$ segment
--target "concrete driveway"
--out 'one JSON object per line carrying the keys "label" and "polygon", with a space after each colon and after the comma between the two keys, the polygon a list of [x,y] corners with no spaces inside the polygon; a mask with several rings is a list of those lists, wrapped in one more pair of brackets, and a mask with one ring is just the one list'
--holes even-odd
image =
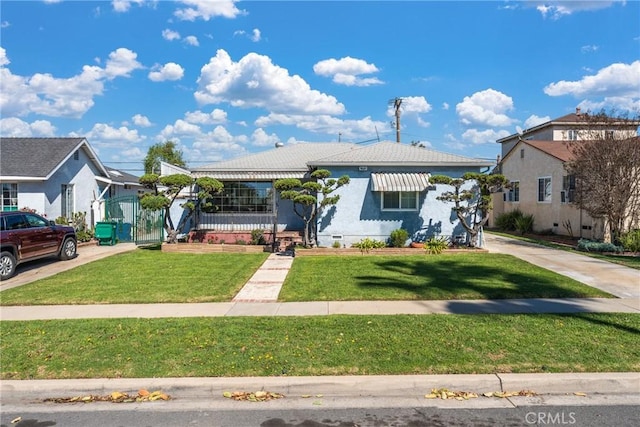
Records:
{"label": "concrete driveway", "polygon": [[620,265],[611,263],[594,258],[588,256],[529,243],[493,234],[485,233],[486,248],[491,252],[509,254],[533,264],[566,276],[588,285],[609,293],[620,298],[640,298],[640,271]]}
{"label": "concrete driveway", "polygon": [[66,261],[60,261],[55,257],[48,257],[18,265],[15,276],[10,279],[0,282],[0,291],[12,288],[54,275],[60,272],[112,255],[129,251],[136,249],[135,243],[120,243],[113,246],[99,246],[94,243],[89,244],[79,244],[77,251],[78,255],[76,258]]}

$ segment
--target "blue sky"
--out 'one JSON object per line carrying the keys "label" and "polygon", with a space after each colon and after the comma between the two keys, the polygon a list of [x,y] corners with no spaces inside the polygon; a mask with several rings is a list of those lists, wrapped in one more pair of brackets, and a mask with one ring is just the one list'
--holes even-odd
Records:
{"label": "blue sky", "polygon": [[236,1],[228,0],[140,1],[1,1],[0,6],[0,131],[3,136],[85,136],[106,165],[141,175],[141,162],[151,144],[171,140],[177,142],[190,167],[270,149],[277,143],[396,140],[392,99],[401,98],[401,142],[418,141],[435,150],[495,160],[500,150],[494,140],[574,111],[608,109],[640,111],[640,3],[636,1],[390,1]]}

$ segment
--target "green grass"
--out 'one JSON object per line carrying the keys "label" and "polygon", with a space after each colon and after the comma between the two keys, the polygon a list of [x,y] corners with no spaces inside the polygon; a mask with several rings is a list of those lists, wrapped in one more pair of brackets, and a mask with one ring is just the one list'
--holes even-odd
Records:
{"label": "green grass", "polygon": [[495,230],[485,230],[489,233],[518,240],[536,244],[587,256],[609,262],[640,270],[640,256],[634,256],[614,254],[605,254],[589,252],[579,251],[576,248],[562,244],[527,237]]}
{"label": "green grass", "polygon": [[255,254],[203,254],[165,253],[155,250],[136,250],[89,263],[30,284],[0,292],[0,305],[80,304],[149,303],[184,303],[229,301],[241,288],[266,259],[268,254],[259,253]]}
{"label": "green grass", "polygon": [[457,254],[390,256],[351,256],[347,257],[319,256],[300,257],[296,259],[285,281],[280,297],[281,301],[388,300],[496,299],[515,298],[607,297],[611,295],[569,278],[544,269],[509,255],[480,253],[455,253]]}
{"label": "green grass", "polygon": [[214,318],[57,320],[21,322],[3,321],[0,333],[0,348],[2,355],[1,379],[108,378],[121,377],[268,376],[479,373],[510,372],[640,372],[640,314],[576,314],[570,315],[435,315],[276,317],[247,318],[241,317]]}

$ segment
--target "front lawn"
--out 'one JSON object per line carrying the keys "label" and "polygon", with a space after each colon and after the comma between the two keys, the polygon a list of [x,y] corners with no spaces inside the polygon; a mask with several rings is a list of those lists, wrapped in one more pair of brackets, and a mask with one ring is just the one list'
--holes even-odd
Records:
{"label": "front lawn", "polygon": [[575,314],[571,315],[423,315],[288,317],[260,317],[53,320],[21,322],[3,321],[0,333],[0,349],[2,356],[1,379],[114,378],[183,377],[423,374],[525,372],[640,372],[640,347],[637,340],[640,333],[640,314]]}
{"label": "front lawn", "polygon": [[296,258],[280,294],[280,300],[285,301],[389,300],[503,299],[508,298],[568,298],[611,297],[611,295],[569,278],[539,267],[509,255],[481,253],[456,253],[435,255],[379,256],[312,256]]}
{"label": "front lawn", "polygon": [[268,257],[267,253],[246,254],[224,253],[208,254],[164,253],[158,250],[139,250],[116,255],[89,263],[30,284],[0,292],[0,305],[13,305],[149,303],[185,303],[230,301]]}

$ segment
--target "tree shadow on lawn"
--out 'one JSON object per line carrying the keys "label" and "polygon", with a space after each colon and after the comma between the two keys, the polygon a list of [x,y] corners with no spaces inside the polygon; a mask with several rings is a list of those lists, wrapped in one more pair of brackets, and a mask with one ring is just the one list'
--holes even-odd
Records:
{"label": "tree shadow on lawn", "polygon": [[[438,257],[437,262],[419,261],[404,261],[400,259],[386,259],[375,262],[379,268],[386,271],[398,273],[394,278],[369,275],[356,276],[358,286],[365,289],[377,288],[396,289],[408,294],[413,294],[413,299],[437,300],[442,299],[507,299],[530,298],[579,298],[594,297],[593,293],[587,294],[590,288],[585,284],[585,291],[557,285],[552,277],[540,277],[536,272],[537,266],[532,272],[520,271],[508,271],[502,268],[483,265],[469,265],[464,258],[449,257],[451,258]],[[499,257],[495,262],[502,261]]]}

